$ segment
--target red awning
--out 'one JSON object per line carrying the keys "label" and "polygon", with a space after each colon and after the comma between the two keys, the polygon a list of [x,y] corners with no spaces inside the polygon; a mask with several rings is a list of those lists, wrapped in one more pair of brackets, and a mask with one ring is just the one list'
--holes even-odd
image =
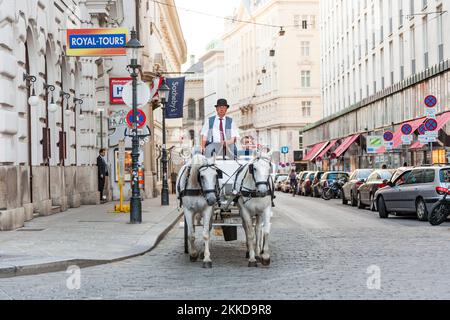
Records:
{"label": "red awning", "polygon": [[[400,144],[401,146],[402,141],[401,139],[403,134],[401,130],[403,125],[408,124],[412,126],[412,132],[413,132],[418,129],[420,125],[424,122],[425,118],[419,118],[421,119],[416,119],[408,122],[402,123],[399,128],[395,131],[393,141],[393,148],[397,148]],[[386,148],[384,146],[380,148],[377,151],[378,154],[384,153],[386,152]]]}
{"label": "red awning", "polygon": [[409,149],[414,150],[421,149],[424,145],[419,142],[420,141],[415,141],[410,147]]}
{"label": "red awning", "polygon": [[329,145],[325,148],[317,155],[316,160],[316,161],[320,162],[328,151],[336,144],[338,140],[332,140]]}
{"label": "red awning", "polygon": [[312,161],[323,149],[329,142],[327,140],[326,142],[322,142],[317,144],[313,146],[303,159],[303,161]]}
{"label": "red awning", "polygon": [[360,134],[355,134],[357,135],[350,136],[344,139],[344,140],[340,146],[331,154],[331,158],[336,158],[340,157],[343,153],[345,153],[350,146],[360,137]]}

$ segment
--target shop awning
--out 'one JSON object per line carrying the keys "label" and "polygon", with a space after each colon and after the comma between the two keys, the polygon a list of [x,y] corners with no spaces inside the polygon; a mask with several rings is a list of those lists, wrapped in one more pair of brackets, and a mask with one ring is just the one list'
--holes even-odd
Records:
{"label": "shop awning", "polygon": [[[425,118],[419,118],[421,119],[416,119],[408,122],[402,123],[398,129],[394,132],[393,145],[393,149],[397,148],[402,144],[402,140],[401,139],[403,134],[401,130],[403,125],[407,124],[411,125],[412,129],[412,133],[413,132],[418,129],[420,125],[424,122]],[[386,147],[382,147],[377,150],[378,155],[386,152]]]}
{"label": "shop awning", "polygon": [[313,161],[314,158],[326,147],[329,142],[327,141],[325,141],[312,146],[311,150],[309,151],[303,159],[303,161]]}
{"label": "shop awning", "polygon": [[350,137],[345,138],[341,145],[331,154],[331,158],[336,158],[340,157],[343,153],[345,153],[350,146],[360,137],[360,134],[355,134],[357,135],[348,136]]}
{"label": "shop awning", "polygon": [[318,154],[316,158],[315,158],[317,162],[323,161],[322,160],[323,158],[328,151],[336,144],[338,140],[336,139],[337,140],[332,140],[326,148],[325,148]]}
{"label": "shop awning", "polygon": [[[436,131],[437,131],[441,130],[443,126],[447,124],[450,120],[450,112],[447,112],[437,116],[437,121],[438,125],[436,129]],[[422,144],[418,141],[415,141],[410,147],[409,149],[414,150],[420,149],[425,146]]]}

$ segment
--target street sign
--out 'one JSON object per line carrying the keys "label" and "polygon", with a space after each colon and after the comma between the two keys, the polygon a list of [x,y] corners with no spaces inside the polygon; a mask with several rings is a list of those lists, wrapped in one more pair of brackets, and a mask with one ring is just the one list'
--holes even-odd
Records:
{"label": "street sign", "polygon": [[122,98],[122,94],[123,92],[124,86],[132,80],[132,79],[128,77],[129,78],[110,78],[110,104],[117,105],[121,105],[125,104],[125,103]]}
{"label": "street sign", "polygon": [[402,131],[403,135],[410,135],[412,132],[412,126],[409,124],[404,124],[401,128],[401,133]]}
{"label": "street sign", "polygon": [[383,145],[384,145],[385,148],[389,150],[392,149],[393,149],[393,141],[384,141]]}
{"label": "street sign", "polygon": [[289,147],[287,146],[283,146],[281,149],[281,153],[284,154],[288,154],[289,152]]}
{"label": "street sign", "polygon": [[426,107],[425,110],[425,114],[426,118],[431,119],[436,119],[436,108],[430,108]]}
{"label": "street sign", "polygon": [[419,126],[418,131],[420,135],[425,135],[426,131],[427,131],[425,125],[423,124]]}
{"label": "street sign", "polygon": [[437,104],[437,99],[434,95],[430,95],[426,97],[424,101],[425,105],[429,108],[434,108]]}
{"label": "street sign", "polygon": [[383,137],[381,136],[368,136],[367,139],[367,153],[369,154],[373,154],[377,153],[378,149],[380,149],[383,145]]}
{"label": "street sign", "polygon": [[[143,106],[143,105],[147,104],[150,99],[150,90],[148,86],[142,81],[137,81],[137,107]],[[133,107],[132,102],[133,104],[133,98],[132,93],[133,95],[132,81],[131,81],[125,85],[122,92],[122,98],[126,105],[130,106],[128,107]]]}
{"label": "street sign", "polygon": [[[138,129],[142,128],[145,124],[147,119],[145,114],[141,109],[137,109],[137,114],[136,119],[137,127]],[[126,119],[127,123],[131,129],[133,126],[133,110],[130,110],[130,111],[127,115]]]}
{"label": "street sign", "polygon": [[430,142],[428,136],[424,135],[420,135],[419,134],[418,139],[421,144],[426,144]]}
{"label": "street sign", "polygon": [[411,145],[413,139],[413,135],[403,135],[401,138],[403,146],[404,145]]}
{"label": "street sign", "polygon": [[427,119],[425,122],[425,127],[427,131],[435,131],[437,128],[438,124],[436,120],[434,119]]}
{"label": "street sign", "polygon": [[390,131],[386,131],[383,136],[384,140],[384,141],[389,142],[391,142],[393,140],[393,136],[394,136],[392,132]]}

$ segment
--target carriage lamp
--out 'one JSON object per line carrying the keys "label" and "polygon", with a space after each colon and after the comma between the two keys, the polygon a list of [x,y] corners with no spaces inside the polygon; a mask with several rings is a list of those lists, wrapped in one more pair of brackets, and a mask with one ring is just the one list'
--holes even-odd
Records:
{"label": "carriage lamp", "polygon": [[130,39],[126,45],[127,55],[130,61],[127,69],[132,79],[132,89],[133,94],[132,99],[133,121],[132,150],[132,195],[130,201],[130,224],[140,224],[142,221],[142,202],[140,194],[138,179],[140,150],[140,145],[137,127],[137,83],[138,73],[141,66],[138,63],[139,53],[139,49],[143,48],[143,47],[137,38],[137,34],[134,27],[130,33]]}
{"label": "carriage lamp", "polygon": [[57,111],[58,107],[54,101],[54,96],[55,86],[46,84],[44,82],[43,86],[46,91],[47,95],[49,90],[52,93],[51,100],[50,104],[48,106],[48,110],[50,113],[54,113]]}
{"label": "carriage lamp", "polygon": [[166,116],[165,112],[167,99],[170,89],[167,85],[164,78],[162,85],[158,91],[158,93],[162,107],[163,120],[162,124],[163,138],[162,159],[163,171],[163,182],[161,196],[161,206],[169,206],[169,194],[167,176],[168,175],[167,171],[167,163],[168,161],[167,156],[166,133]]}
{"label": "carriage lamp", "polygon": [[23,77],[23,81],[31,82],[32,89],[32,93],[28,100],[28,102],[31,107],[35,107],[39,105],[39,99],[36,95],[35,88],[35,83],[37,80],[38,79],[34,76],[29,75],[25,73],[24,73]]}

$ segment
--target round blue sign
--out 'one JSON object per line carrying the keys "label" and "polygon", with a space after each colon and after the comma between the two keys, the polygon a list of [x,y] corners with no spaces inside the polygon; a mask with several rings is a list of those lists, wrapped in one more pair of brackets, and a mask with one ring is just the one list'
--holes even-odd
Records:
{"label": "round blue sign", "polygon": [[423,124],[419,126],[418,131],[420,135],[424,135],[425,134],[427,130],[425,124]]}
{"label": "round blue sign", "polygon": [[427,131],[435,131],[437,128],[438,124],[436,120],[434,119],[427,119],[425,123],[425,127]]}
{"label": "round blue sign", "polygon": [[383,136],[385,141],[389,142],[393,140],[393,133],[390,131],[386,131]]}
{"label": "round blue sign", "polygon": [[412,132],[412,126],[409,124],[404,124],[401,129],[401,132],[405,135],[410,135]]}
{"label": "round blue sign", "polygon": [[437,102],[437,98],[435,96],[431,95],[430,95],[426,97],[424,102],[427,107],[432,108],[435,106],[436,106]]}

